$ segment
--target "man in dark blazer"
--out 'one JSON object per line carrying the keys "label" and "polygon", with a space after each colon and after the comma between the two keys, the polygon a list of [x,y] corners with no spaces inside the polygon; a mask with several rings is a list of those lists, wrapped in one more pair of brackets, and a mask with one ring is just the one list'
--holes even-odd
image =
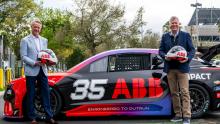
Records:
{"label": "man in dark blazer", "polygon": [[[173,15],[170,19],[169,23],[171,31],[167,33],[163,34],[160,45],[159,50],[159,54],[164,60],[164,72],[167,73],[168,82],[170,89],[173,105],[175,116],[171,121],[174,122],[182,121],[183,119],[183,124],[190,124],[191,114],[190,98],[189,91],[189,83],[188,74],[190,70],[189,64],[192,59],[193,58],[195,53],[195,49],[192,43],[191,37],[188,33],[184,32],[179,29],[180,23],[178,17],[174,16]],[[182,46],[187,52],[187,57],[185,60],[179,61],[172,60],[166,56],[167,52],[174,46]],[[179,94],[181,91],[181,95]],[[182,105],[181,103],[180,101],[182,101]]]}

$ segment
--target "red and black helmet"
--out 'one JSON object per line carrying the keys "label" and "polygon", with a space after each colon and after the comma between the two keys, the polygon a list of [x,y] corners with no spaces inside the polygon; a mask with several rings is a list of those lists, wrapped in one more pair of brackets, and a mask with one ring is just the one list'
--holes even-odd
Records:
{"label": "red and black helmet", "polygon": [[40,63],[43,63],[50,66],[53,65],[57,64],[58,61],[56,56],[54,52],[50,49],[44,49],[46,50],[41,50],[38,54],[38,60],[42,62]]}

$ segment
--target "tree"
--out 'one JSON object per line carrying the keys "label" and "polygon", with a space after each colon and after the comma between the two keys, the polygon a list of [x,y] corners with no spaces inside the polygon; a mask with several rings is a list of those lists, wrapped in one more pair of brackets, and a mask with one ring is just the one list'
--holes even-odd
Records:
{"label": "tree", "polygon": [[167,21],[163,26],[163,33],[169,32],[170,28],[169,25],[169,21]]}
{"label": "tree", "polygon": [[96,54],[96,48],[100,45],[107,41],[109,41],[110,36],[112,36],[112,33],[118,28],[122,18],[124,14],[124,8],[118,5],[117,6],[113,6],[109,4],[107,0],[75,0],[75,2],[78,8],[73,13],[76,18],[76,24],[77,26],[75,32],[77,41],[82,44],[86,46],[91,54],[92,55]]}
{"label": "tree", "polygon": [[66,60],[67,69],[68,68],[70,68],[81,62],[85,59],[85,55],[83,51],[78,47],[76,47],[72,50],[71,54],[72,53]]}
{"label": "tree", "polygon": [[137,14],[135,18],[131,24],[130,26],[129,24],[128,30],[128,34],[126,39],[127,43],[127,47],[143,47],[143,37],[144,37],[142,33],[144,33],[143,27],[146,25],[146,22],[143,21],[143,17],[144,9],[142,6],[137,12]]}
{"label": "tree", "polygon": [[14,52],[18,57],[19,55],[19,49],[20,39],[28,33],[29,33],[28,30],[29,28],[27,24],[28,18],[32,16],[37,9],[38,7],[36,3],[32,0],[21,0],[17,1],[13,0],[0,0],[0,28],[2,33],[3,31],[4,39],[4,44],[5,46],[13,48]]}
{"label": "tree", "polygon": [[92,56],[93,55],[104,50],[106,50],[118,48],[137,47],[141,47],[143,46],[143,42],[142,42],[144,33],[144,29],[143,29],[146,24],[147,23],[142,20],[142,18],[144,11],[143,7],[141,7],[138,11],[136,16],[130,25],[125,22],[127,21],[123,21],[124,11],[124,7],[120,5],[113,6],[108,3],[108,0],[96,0],[92,1],[80,0],[75,0],[75,2],[77,6],[77,11],[72,12],[76,18],[76,24],[79,26],[76,26],[76,38],[78,42],[84,44],[88,49]]}
{"label": "tree", "polygon": [[37,14],[39,18],[41,18],[43,24],[43,28],[41,34],[43,36],[47,38],[48,40],[48,47],[53,50],[56,54],[60,62],[61,61],[65,61],[65,60],[68,56],[72,54],[72,49],[74,48],[74,44],[75,42],[73,32],[74,22],[72,22],[71,16],[69,12],[65,11],[57,10],[59,9],[54,9],[44,8]]}
{"label": "tree", "polygon": [[159,48],[160,38],[159,34],[151,32],[152,31],[148,30],[145,35],[144,38],[144,42],[143,40],[144,44],[143,47],[146,48],[157,48],[155,49]]}

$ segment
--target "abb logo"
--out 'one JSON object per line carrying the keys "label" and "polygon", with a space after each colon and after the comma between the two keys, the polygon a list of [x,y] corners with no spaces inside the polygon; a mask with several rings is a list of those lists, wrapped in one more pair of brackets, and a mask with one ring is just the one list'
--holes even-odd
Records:
{"label": "abb logo", "polygon": [[161,84],[161,80],[156,78],[150,78],[145,81],[145,79],[141,78],[133,78],[132,81],[132,92],[129,90],[126,82],[125,79],[122,78],[117,80],[116,84],[112,97],[112,99],[116,99],[120,96],[122,95],[123,96],[126,98],[142,98],[146,97],[153,98],[158,98],[162,96],[164,92],[164,91],[160,84]]}
{"label": "abb logo", "polygon": [[184,52],[177,52],[177,56],[181,57],[185,57],[186,55],[186,53]]}
{"label": "abb logo", "polygon": [[45,58],[50,58],[50,55],[48,54],[43,54],[41,58],[47,59]]}

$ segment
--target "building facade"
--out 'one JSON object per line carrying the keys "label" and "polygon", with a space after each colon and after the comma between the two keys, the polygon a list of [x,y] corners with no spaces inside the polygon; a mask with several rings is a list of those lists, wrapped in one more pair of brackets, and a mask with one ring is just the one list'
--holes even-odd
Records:
{"label": "building facade", "polygon": [[[219,26],[218,26],[220,22],[220,8],[197,8],[197,11],[196,8],[187,26],[185,27],[186,31],[190,33],[194,42],[195,45],[196,43],[196,46],[201,47],[212,46],[220,43],[220,33]],[[196,11],[198,15],[197,17],[196,15]],[[197,39],[197,34],[198,36],[198,42]],[[198,30],[197,28],[198,25]]]}

